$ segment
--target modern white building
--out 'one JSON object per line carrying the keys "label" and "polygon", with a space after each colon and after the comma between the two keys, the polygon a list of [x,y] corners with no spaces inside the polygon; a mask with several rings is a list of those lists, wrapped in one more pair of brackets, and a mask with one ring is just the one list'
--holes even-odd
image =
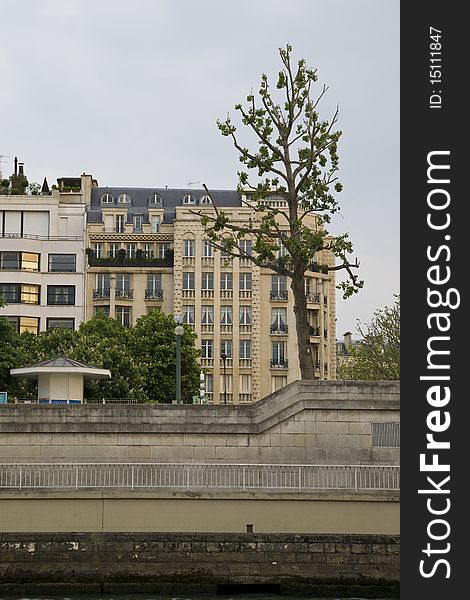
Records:
{"label": "modern white building", "polygon": [[[53,327],[77,328],[84,319],[84,245],[86,222],[85,205],[81,191],[81,179],[59,180],[59,189],[53,189],[51,193],[35,195],[0,195],[0,295],[7,302],[1,313],[21,332],[37,333]],[[64,182],[79,184],[65,187]]]}

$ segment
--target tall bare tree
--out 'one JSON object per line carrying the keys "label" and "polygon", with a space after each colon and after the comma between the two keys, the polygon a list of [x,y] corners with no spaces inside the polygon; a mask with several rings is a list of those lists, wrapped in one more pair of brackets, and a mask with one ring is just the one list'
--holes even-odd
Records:
{"label": "tall bare tree", "polygon": [[[276,84],[277,92],[272,92],[266,75],[262,74],[258,97],[250,92],[245,103],[234,106],[240,115],[242,124],[256,137],[257,149],[251,150],[242,145],[230,116],[226,120],[216,122],[223,136],[230,137],[239,155],[239,159],[247,169],[257,172],[258,183],[250,182],[247,171],[239,171],[239,190],[250,189],[250,205],[255,212],[254,218],[243,224],[231,220],[228,213],[214,205],[214,211],[199,211],[207,234],[213,245],[231,256],[247,258],[255,264],[290,278],[294,302],[300,371],[303,379],[314,379],[314,358],[311,346],[305,290],[305,274],[309,271],[331,272],[345,269],[348,277],[339,284],[345,298],[358,291],[364,284],[352,271],[360,265],[348,259],[354,250],[347,233],[331,239],[324,225],[340,209],[334,194],[343,190],[337,176],[339,160],[336,148],[342,132],[334,130],[338,117],[337,109],[330,121],[320,119],[317,108],[328,88],[324,86],[314,95],[314,85],[317,81],[317,70],[308,68],[302,58],[294,67],[291,60],[292,47],[288,45],[279,50],[282,66]],[[338,265],[319,264],[322,250],[330,250],[339,261]],[[248,237],[254,239],[253,253],[246,252],[245,245],[239,242]],[[315,227],[309,227],[307,215],[317,214]],[[284,203],[270,202],[272,198],[281,199]]]}

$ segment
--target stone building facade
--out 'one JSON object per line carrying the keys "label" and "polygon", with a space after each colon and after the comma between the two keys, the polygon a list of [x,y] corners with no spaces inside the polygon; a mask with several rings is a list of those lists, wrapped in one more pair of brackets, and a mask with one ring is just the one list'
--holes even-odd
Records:
{"label": "stone building facade", "polygon": [[[292,293],[287,279],[267,269],[261,269],[246,258],[228,258],[209,244],[200,221],[200,213],[213,212],[212,200],[229,215],[233,222],[245,223],[257,217],[250,205],[250,195],[226,190],[211,191],[211,199],[204,190],[191,189],[91,187],[86,195],[87,217],[86,319],[101,310],[130,327],[151,308],[156,307],[167,313],[178,315],[194,329],[201,352],[201,365],[206,373],[205,386],[210,403],[251,403],[300,378],[298,363]],[[308,272],[306,291],[318,379],[335,379],[335,282],[333,273]],[[334,265],[334,256],[325,250],[318,262]],[[249,254],[254,241],[247,238],[243,241]],[[309,219],[312,229],[320,226],[313,214]]]}

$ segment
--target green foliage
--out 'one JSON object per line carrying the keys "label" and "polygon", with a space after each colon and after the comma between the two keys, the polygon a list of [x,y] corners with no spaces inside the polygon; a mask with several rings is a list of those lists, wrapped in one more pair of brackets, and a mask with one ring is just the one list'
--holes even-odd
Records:
{"label": "green foliage", "polygon": [[29,184],[27,179],[25,175],[19,174],[14,174],[9,177],[11,187],[10,188],[10,195],[24,195]]}
{"label": "green foliage", "polygon": [[[87,399],[118,398],[135,399],[140,402],[171,402],[175,397],[176,350],[173,318],[152,309],[148,315],[141,317],[134,328],[126,328],[114,319],[110,319],[100,313],[87,322],[81,324],[78,331],[62,328],[55,328],[41,333],[37,336],[27,333],[19,335],[5,319],[0,318],[0,390],[19,397],[36,396],[35,383],[12,378],[9,373],[10,369],[61,356],[69,358],[111,371],[111,380],[86,381],[84,394]],[[190,328],[185,328],[182,343],[182,395],[184,401],[190,402],[193,395],[198,393],[200,367],[196,360],[198,353],[194,346],[195,335]]]}
{"label": "green foliage", "polygon": [[358,322],[357,330],[363,341],[352,346],[345,359],[339,361],[337,368],[338,378],[350,380],[400,380],[400,297],[396,295],[393,307],[386,307],[375,312],[370,323],[362,324]]}
{"label": "green foliage", "polygon": [[[132,335],[130,339],[130,351],[138,363],[145,382],[144,387],[148,399],[163,403],[175,398],[176,388],[175,376],[176,370],[176,352],[175,323],[172,315],[166,315],[155,309],[151,309],[148,314],[140,317],[132,331]],[[192,396],[198,394],[200,368],[196,360],[198,353],[195,347],[196,336],[190,327],[184,325],[184,333],[182,337],[181,346],[182,401],[192,403]]]}
{"label": "green foliage", "polygon": [[[260,180],[256,183],[250,183],[248,171],[238,172],[240,188],[251,188],[256,220],[244,226],[232,223],[228,215],[215,207],[216,217],[204,213],[202,220],[208,235],[216,247],[236,256],[244,256],[238,241],[247,236],[254,236],[256,256],[252,260],[257,264],[293,278],[305,273],[316,261],[320,251],[329,249],[341,262],[335,267],[325,265],[330,270],[346,269],[349,277],[338,286],[346,298],[355,293],[364,285],[352,271],[359,266],[350,262],[349,256],[354,251],[346,233],[332,241],[326,230],[312,231],[305,222],[305,217],[312,213],[320,215],[320,225],[330,222],[331,216],[340,210],[336,195],[342,191],[342,184],[338,181],[337,172],[339,167],[338,144],[342,132],[335,130],[338,114],[337,110],[331,120],[321,120],[317,108],[327,89],[326,85],[314,95],[313,90],[318,78],[315,69],[309,69],[301,58],[295,67],[291,61],[292,46],[288,45],[279,51],[283,68],[278,75],[275,92],[271,92],[267,75],[262,74],[257,101],[254,94],[247,95],[245,104],[236,104],[235,109],[240,115],[241,124],[253,132],[258,148],[251,150],[241,144],[237,137],[237,128],[229,115],[225,121],[216,121],[223,136],[230,137],[239,154],[239,159],[249,171],[254,171]],[[286,201],[287,211],[271,205],[265,199],[276,197]],[[283,245],[287,254],[279,260],[277,252]]]}

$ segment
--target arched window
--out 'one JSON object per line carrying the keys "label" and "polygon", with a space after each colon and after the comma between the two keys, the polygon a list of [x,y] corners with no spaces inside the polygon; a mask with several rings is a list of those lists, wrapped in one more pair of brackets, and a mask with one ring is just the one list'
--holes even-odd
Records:
{"label": "arched window", "polygon": [[161,196],[157,193],[151,195],[148,202],[149,202],[149,205],[152,205],[163,206],[163,200]]}
{"label": "arched window", "polygon": [[208,205],[212,204],[212,200],[209,195],[204,195],[200,200],[200,205]]}
{"label": "arched window", "polygon": [[109,204],[114,203],[114,198],[110,193],[106,193],[101,196],[101,203],[104,204]]}
{"label": "arched window", "polygon": [[186,205],[191,205],[196,203],[195,200],[194,196],[190,195],[192,194],[188,194],[183,197],[183,204]]}
{"label": "arched window", "polygon": [[118,203],[121,204],[130,204],[131,200],[130,196],[127,194],[120,194],[118,198]]}

